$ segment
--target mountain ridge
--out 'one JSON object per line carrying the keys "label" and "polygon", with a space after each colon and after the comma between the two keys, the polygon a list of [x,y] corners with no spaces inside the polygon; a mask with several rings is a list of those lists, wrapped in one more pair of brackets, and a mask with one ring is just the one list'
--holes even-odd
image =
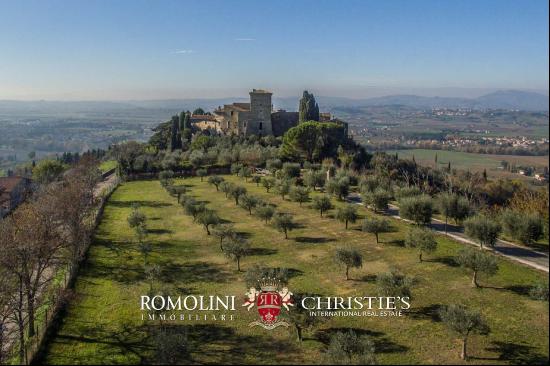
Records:
{"label": "mountain ridge", "polygon": [[[397,105],[418,108],[458,108],[481,109],[501,109],[535,111],[549,111],[549,105],[548,96],[540,93],[507,89],[509,90],[499,90],[474,98],[457,97],[421,96],[410,94],[398,94],[376,97],[356,99],[347,97],[317,96],[316,99],[321,108],[326,110],[337,107],[358,107],[391,106]],[[45,100],[29,101],[0,100],[0,111],[28,110],[53,109],[60,108],[64,110],[95,110],[105,108],[109,110],[140,109],[150,109],[173,110],[192,109],[199,107],[210,110],[227,103],[249,101],[244,97],[228,97],[226,98],[199,98],[144,100],[112,101],[49,101]],[[297,110],[299,97],[273,97],[273,105],[277,109]]]}

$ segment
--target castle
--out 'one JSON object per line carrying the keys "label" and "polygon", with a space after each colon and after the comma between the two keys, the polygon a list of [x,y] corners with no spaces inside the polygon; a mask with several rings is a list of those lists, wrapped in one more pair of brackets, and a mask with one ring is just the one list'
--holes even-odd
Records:
{"label": "castle", "polygon": [[[298,125],[299,117],[299,112],[290,112],[283,110],[273,111],[272,98],[272,93],[268,91],[260,89],[253,89],[250,93],[250,103],[238,103],[226,104],[215,109],[211,115],[192,115],[190,121],[197,129],[214,131],[219,134],[236,135],[242,135],[246,136],[251,135],[265,136],[270,135],[281,136],[289,129]],[[330,113],[320,113],[321,121],[331,121]]]}

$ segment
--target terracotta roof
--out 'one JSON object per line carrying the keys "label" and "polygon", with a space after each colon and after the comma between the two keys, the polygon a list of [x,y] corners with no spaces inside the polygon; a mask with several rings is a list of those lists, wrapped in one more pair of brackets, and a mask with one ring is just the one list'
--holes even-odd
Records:
{"label": "terracotta roof", "polygon": [[13,176],[9,177],[0,177],[0,192],[4,193],[8,193],[12,191],[20,182],[26,179],[27,178],[16,176]]}
{"label": "terracotta roof", "polygon": [[224,105],[224,109],[231,109],[239,111],[249,111],[250,109],[250,103],[234,103],[232,104],[228,104]]}
{"label": "terracotta roof", "polygon": [[192,115],[191,118],[193,120],[215,120],[215,117],[211,115]]}

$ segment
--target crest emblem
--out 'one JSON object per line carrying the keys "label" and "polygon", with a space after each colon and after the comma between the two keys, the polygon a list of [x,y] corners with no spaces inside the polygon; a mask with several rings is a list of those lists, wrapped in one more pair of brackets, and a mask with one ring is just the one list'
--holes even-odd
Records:
{"label": "crest emblem", "polygon": [[252,286],[246,294],[247,298],[242,306],[246,306],[248,311],[256,305],[260,319],[249,324],[250,327],[259,326],[269,330],[273,329],[279,326],[290,326],[287,322],[278,320],[282,308],[289,312],[291,306],[295,306],[292,302],[292,294],[287,287],[280,288],[280,281],[272,278],[265,278],[258,281],[261,290],[259,291]]}

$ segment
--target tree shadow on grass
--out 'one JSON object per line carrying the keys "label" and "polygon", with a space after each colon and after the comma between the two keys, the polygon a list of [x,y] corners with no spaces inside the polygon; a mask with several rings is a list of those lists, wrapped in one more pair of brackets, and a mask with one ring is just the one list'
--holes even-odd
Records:
{"label": "tree shadow on grass", "polygon": [[358,279],[351,279],[354,281],[365,282],[374,283],[376,282],[377,276],[373,274],[369,274],[363,276]]}
{"label": "tree shadow on grass", "polygon": [[429,319],[436,323],[441,321],[438,311],[443,306],[440,304],[432,304],[427,306],[416,308],[412,308],[407,311],[407,316],[413,319],[418,320],[422,320]]}
{"label": "tree shadow on grass", "polygon": [[[146,361],[146,355],[150,352],[151,348],[147,343],[149,337],[144,326],[132,326],[123,324],[115,330],[105,327],[96,323],[72,321],[71,332],[65,332],[61,327],[61,319],[65,315],[65,311],[61,311],[59,317],[54,320],[54,324],[50,331],[48,341],[44,343],[44,347],[39,351],[32,364],[43,364],[47,355],[47,350],[54,344],[78,345],[79,344],[94,344],[97,346],[91,346],[94,350],[94,358],[101,361],[100,363],[108,364],[119,361],[120,355],[125,355],[130,354],[138,358],[140,365]],[[62,354],[57,353],[54,357],[63,359],[63,364],[79,364],[91,361],[82,358],[83,356],[77,352],[66,352]]]}
{"label": "tree shadow on grass", "polygon": [[159,201],[146,201],[142,200],[132,201],[116,201],[110,200],[108,204],[116,207],[129,208],[134,207],[132,206],[137,205],[140,207],[150,207],[154,208],[163,207],[168,207],[173,205],[170,203],[163,202]]}
{"label": "tree shadow on grass", "polygon": [[352,329],[356,334],[361,336],[364,335],[370,336],[375,345],[376,353],[402,353],[407,351],[409,347],[396,343],[390,340],[383,332],[367,330],[358,328],[327,328],[329,329],[320,330],[316,332],[316,336],[319,341],[328,346],[330,342],[330,337],[334,334],[338,332],[347,332]]}
{"label": "tree shadow on grass", "polygon": [[521,365],[533,365],[531,364],[541,365],[548,364],[548,358],[544,355],[536,351],[535,347],[509,342],[505,342],[493,341],[491,347],[486,348],[488,351],[500,353],[500,357],[492,358],[470,357],[471,359],[482,360],[501,360],[508,361],[512,364]]}
{"label": "tree shadow on grass", "polygon": [[[242,335],[237,334],[234,328],[211,324],[200,324],[195,325],[175,325],[169,326],[173,331],[184,335],[186,352],[175,355],[179,364],[197,363],[202,364],[247,364],[254,360],[276,360],[281,363],[291,363],[296,357],[297,348],[294,342],[276,339],[268,334]],[[157,359],[149,359],[147,363],[157,363]],[[154,333],[153,328],[149,333]]]}
{"label": "tree shadow on grass", "polygon": [[220,266],[206,262],[197,262],[181,264],[170,261],[167,261],[160,264],[161,269],[160,282],[171,283],[183,282],[188,283],[198,282],[221,283],[226,283],[233,280],[233,275],[225,270]]}
{"label": "tree shadow on grass", "polygon": [[335,240],[331,238],[321,237],[316,237],[300,236],[292,239],[298,243],[317,244],[319,244],[326,243],[335,241]]}
{"label": "tree shadow on grass", "polygon": [[505,290],[510,291],[519,295],[525,296],[529,296],[529,294],[533,287],[532,286],[524,285],[511,285],[513,286],[508,286],[504,287]]}
{"label": "tree shadow on grass", "polygon": [[[401,239],[393,239],[395,240],[385,241],[383,243],[385,244],[400,247],[405,247],[405,241]],[[382,243],[382,241],[380,242]]]}
{"label": "tree shadow on grass", "polygon": [[455,257],[451,256],[439,256],[441,257],[436,257],[431,259],[423,260],[426,262],[440,263],[450,267],[459,267],[459,265],[457,262]]}
{"label": "tree shadow on grass", "polygon": [[150,234],[155,234],[159,235],[162,234],[169,234],[173,233],[173,231],[168,229],[147,229],[147,232]]}
{"label": "tree shadow on grass", "polygon": [[252,236],[252,234],[248,232],[240,231],[236,232],[236,233],[240,238],[245,239],[250,239]]}
{"label": "tree shadow on grass", "polygon": [[278,251],[277,249],[265,248],[261,248],[255,247],[257,248],[250,248],[248,252],[249,255],[254,256],[263,256],[276,254]]}

